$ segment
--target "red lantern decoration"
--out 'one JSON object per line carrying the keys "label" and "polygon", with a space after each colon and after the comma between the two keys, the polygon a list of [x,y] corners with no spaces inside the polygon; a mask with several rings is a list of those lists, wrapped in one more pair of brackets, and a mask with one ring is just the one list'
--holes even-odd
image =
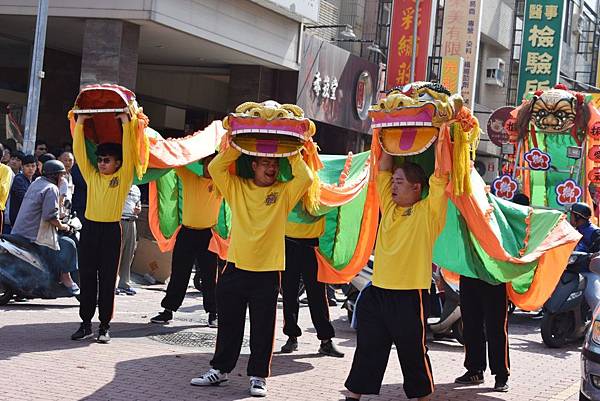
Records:
{"label": "red lantern decoration", "polygon": [[600,139],[600,122],[596,122],[589,130],[589,136],[594,139]]}
{"label": "red lantern decoration", "polygon": [[600,167],[593,167],[588,173],[588,178],[590,182],[595,183],[595,184],[600,183]]}
{"label": "red lantern decoration", "polygon": [[588,152],[588,158],[594,162],[600,162],[600,145],[595,145],[591,147]]}

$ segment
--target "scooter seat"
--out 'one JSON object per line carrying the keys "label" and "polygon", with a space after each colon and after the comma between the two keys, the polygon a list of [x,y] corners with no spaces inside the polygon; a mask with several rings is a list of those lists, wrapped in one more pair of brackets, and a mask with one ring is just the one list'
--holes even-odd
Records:
{"label": "scooter seat", "polygon": [[24,238],[19,236],[7,234],[3,234],[0,238],[1,238],[18,246],[29,250],[35,251],[36,247],[31,242]]}

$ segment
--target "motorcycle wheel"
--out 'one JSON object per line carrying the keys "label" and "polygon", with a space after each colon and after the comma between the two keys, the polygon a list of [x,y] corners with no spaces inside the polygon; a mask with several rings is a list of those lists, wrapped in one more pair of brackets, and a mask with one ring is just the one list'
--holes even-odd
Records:
{"label": "motorcycle wheel", "polygon": [[200,272],[196,272],[193,278],[193,284],[194,286],[198,291],[202,291],[201,281],[201,277],[199,273]]}
{"label": "motorcycle wheel", "polygon": [[574,323],[573,314],[570,312],[562,312],[564,313],[552,314],[548,313],[544,314],[541,323],[541,333],[543,342],[550,348],[559,348],[564,345],[570,333],[572,333],[574,329]]}
{"label": "motorcycle wheel", "polygon": [[460,344],[464,345],[463,327],[463,323],[461,318],[452,325],[451,330],[453,336]]}
{"label": "motorcycle wheel", "polygon": [[579,397],[579,401],[590,401],[589,397],[588,399],[580,390]]}
{"label": "motorcycle wheel", "polygon": [[3,306],[7,304],[12,299],[14,294],[13,293],[12,289],[10,288],[0,281],[0,306]]}

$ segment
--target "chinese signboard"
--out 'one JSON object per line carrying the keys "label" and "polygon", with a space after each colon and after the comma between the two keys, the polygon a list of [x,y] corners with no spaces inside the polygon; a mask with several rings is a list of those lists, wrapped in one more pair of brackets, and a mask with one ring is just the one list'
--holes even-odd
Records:
{"label": "chinese signboard", "polygon": [[464,62],[463,58],[459,56],[447,56],[442,58],[441,77],[441,84],[446,88],[453,94],[460,93],[462,82]]}
{"label": "chinese signboard", "polygon": [[473,109],[475,88],[477,79],[477,63],[479,48],[481,24],[481,0],[446,0],[444,15],[442,39],[442,56],[459,56],[464,59],[461,92],[467,106]]}
{"label": "chinese signboard", "polygon": [[[387,72],[386,87],[388,89],[410,83],[410,75],[412,58],[415,9],[415,0],[394,0],[392,13]],[[415,62],[415,81],[422,81],[426,79],[432,5],[432,0],[420,0],[418,16],[417,46]]]}
{"label": "chinese signboard", "polygon": [[551,88],[558,83],[564,14],[564,0],[528,0],[525,5],[525,15],[520,65],[517,103],[519,103],[527,93]]}
{"label": "chinese signboard", "polygon": [[377,77],[379,66],[352,54],[346,50],[322,40],[310,34],[304,34],[303,45],[302,63],[298,74],[297,103],[304,111],[307,118],[339,127],[367,134],[370,126],[367,112],[370,105],[375,101],[376,85],[377,81],[370,77]]}

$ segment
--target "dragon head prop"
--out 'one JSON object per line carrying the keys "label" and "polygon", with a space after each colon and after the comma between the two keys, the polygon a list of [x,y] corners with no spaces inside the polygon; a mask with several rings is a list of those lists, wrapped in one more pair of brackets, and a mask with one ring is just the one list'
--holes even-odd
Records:
{"label": "dragon head prop", "polygon": [[590,118],[590,111],[583,93],[567,90],[565,85],[559,84],[553,88],[546,90],[538,90],[531,95],[529,100],[525,101],[516,111],[516,125],[519,140],[526,137],[531,129],[548,134],[571,133],[578,143],[582,142],[585,136]]}
{"label": "dragon head prop", "polygon": [[120,121],[114,118],[116,113],[126,113],[129,117],[129,123],[136,137],[136,157],[135,163],[138,179],[144,174],[148,166],[149,156],[149,139],[145,133],[149,120],[137,103],[135,95],[130,89],[114,84],[94,84],[84,86],[80,91],[75,101],[75,105],[69,112],[69,117],[71,124],[71,133],[75,128],[75,114],[91,114],[93,117],[84,122],[84,134],[86,139],[96,145],[102,143],[122,143],[123,132]]}
{"label": "dragon head prop", "polygon": [[298,153],[312,137],[316,131],[315,124],[309,119],[304,116],[304,111],[299,106],[291,104],[281,104],[271,99],[262,103],[250,102],[243,103],[236,108],[234,113],[229,114],[223,121],[223,126],[230,133],[232,146],[244,153],[252,156],[275,157],[286,157]]}
{"label": "dragon head prop", "polygon": [[422,153],[434,143],[438,136],[440,128],[454,120],[463,107],[463,99],[458,95],[452,96],[448,90],[438,83],[424,82],[417,82],[389,90],[387,96],[371,107],[369,114],[372,120],[372,128],[379,128],[379,140],[384,151],[392,155],[401,156],[413,155]]}

